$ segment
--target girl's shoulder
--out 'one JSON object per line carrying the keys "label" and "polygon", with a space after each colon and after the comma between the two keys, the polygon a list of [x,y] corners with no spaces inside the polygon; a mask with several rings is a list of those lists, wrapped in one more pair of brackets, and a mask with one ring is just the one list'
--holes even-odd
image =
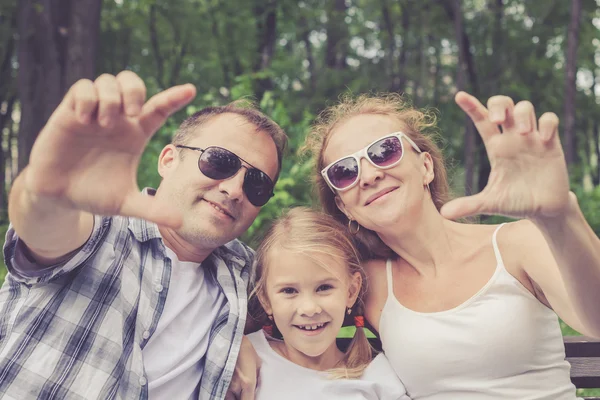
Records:
{"label": "girl's shoulder", "polygon": [[264,359],[265,355],[268,354],[271,349],[266,335],[264,331],[261,329],[253,333],[246,335],[247,338],[250,342],[261,359]]}

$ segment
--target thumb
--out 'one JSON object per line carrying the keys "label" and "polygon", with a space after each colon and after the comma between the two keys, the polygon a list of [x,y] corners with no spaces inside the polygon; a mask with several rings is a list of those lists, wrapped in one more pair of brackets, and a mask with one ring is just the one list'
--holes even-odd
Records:
{"label": "thumb", "polygon": [[170,204],[161,199],[146,195],[136,191],[136,192],[127,195],[120,211],[120,215],[140,218],[164,226],[175,229],[179,228],[182,224],[182,216],[180,211]]}
{"label": "thumb", "polygon": [[484,205],[484,197],[482,193],[476,194],[477,195],[463,197],[452,200],[444,205],[442,207],[440,211],[441,215],[446,218],[452,220],[484,213],[486,211]]}

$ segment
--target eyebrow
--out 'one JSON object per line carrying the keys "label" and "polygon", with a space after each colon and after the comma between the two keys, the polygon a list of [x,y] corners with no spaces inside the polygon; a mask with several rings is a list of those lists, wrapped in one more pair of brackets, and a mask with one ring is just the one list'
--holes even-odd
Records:
{"label": "eyebrow", "polygon": [[[298,282],[284,281],[282,282],[278,282],[273,285],[273,287],[278,288],[283,287],[298,286],[299,284]],[[322,279],[315,284],[320,285],[325,283],[334,282],[338,283],[340,280],[334,277],[323,279]]]}

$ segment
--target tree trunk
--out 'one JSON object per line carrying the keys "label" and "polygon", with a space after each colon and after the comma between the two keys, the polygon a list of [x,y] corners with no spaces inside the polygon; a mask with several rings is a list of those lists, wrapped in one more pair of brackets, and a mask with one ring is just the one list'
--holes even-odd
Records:
{"label": "tree trunk", "polygon": [[308,24],[306,18],[303,16],[300,21],[300,26],[305,27],[305,29],[303,29],[301,38],[304,43],[306,52],[306,58],[308,62],[308,68],[310,83],[310,96],[314,95],[316,91],[317,87],[317,83],[316,68],[312,45],[310,41],[310,37],[311,29]]}
{"label": "tree trunk", "polygon": [[[271,0],[267,2],[262,0],[258,0],[255,5],[254,9],[254,13],[258,38],[258,42],[257,55],[254,64],[254,72],[267,70],[271,65],[274,53],[277,35],[276,34],[276,16],[277,6],[275,1]],[[271,78],[266,77],[258,79],[255,84],[255,96],[260,101],[266,91],[272,90],[273,86]]]}
{"label": "tree trunk", "polygon": [[565,148],[565,153],[567,165],[570,166],[576,162],[577,158],[575,140],[575,126],[576,94],[577,51],[578,47],[581,13],[581,0],[571,0],[571,16],[568,31],[565,78],[564,114],[565,128],[564,126]]}
{"label": "tree trunk", "polygon": [[[592,171],[592,182],[594,186],[598,186],[600,183],[600,129],[598,119],[593,116],[591,118],[591,144],[593,148],[589,154],[590,160],[595,154],[596,162],[596,167],[595,171]],[[594,99],[596,98],[596,81],[597,77],[595,68],[591,68],[592,77],[592,81],[591,92]],[[595,65],[595,56],[593,53],[591,58],[592,64],[590,65]]]}
{"label": "tree trunk", "polygon": [[[11,98],[6,103],[5,113],[0,112],[0,186],[0,222],[3,223],[7,220],[7,208],[6,183],[7,159],[11,160],[8,156],[11,146],[10,138],[14,123],[12,117],[13,108],[16,100],[16,94],[13,94]],[[5,141],[7,144],[5,149],[3,145]],[[7,125],[9,129],[4,129]]]}
{"label": "tree trunk", "polygon": [[91,79],[95,77],[95,72],[96,58],[98,47],[101,10],[102,0],[71,0],[70,21],[70,25],[68,29],[68,40],[65,66],[66,67],[64,83],[64,90],[66,90],[77,81],[83,78]]}
{"label": "tree trunk", "polygon": [[81,78],[93,78],[98,35],[101,0],[21,0],[19,3],[18,28],[20,39],[18,49],[19,72],[18,77],[18,90],[21,108],[21,119],[18,138],[18,167],[20,171],[27,165],[31,149],[37,135],[61,100],[70,84]]}
{"label": "tree trunk", "polygon": [[401,8],[402,42],[399,59],[397,75],[393,77],[391,91],[394,92],[401,92],[406,90],[407,77],[406,76],[407,56],[409,45],[408,41],[410,26],[410,15],[408,11],[408,7],[405,6]]}
{"label": "tree trunk", "polygon": [[[218,44],[217,49],[218,58],[221,65],[221,69],[223,77],[223,83],[226,88],[231,88],[233,79],[232,73],[232,69],[230,63],[226,54],[224,46]],[[211,2],[207,2],[209,8],[207,12],[210,20],[212,36],[216,43],[223,43],[222,36],[220,33],[217,16],[217,9],[210,7]]]}
{"label": "tree trunk", "polygon": [[438,48],[438,44],[431,35],[428,42],[433,43],[434,54],[432,55],[435,59],[435,65],[433,70],[431,74],[432,86],[432,97],[431,104],[439,104],[439,98],[440,76],[442,67],[440,49]]}
{"label": "tree trunk", "polygon": [[156,65],[156,80],[158,84],[162,89],[166,88],[164,81],[164,60],[162,56],[159,40],[159,35],[157,29],[157,21],[156,17],[157,11],[157,4],[151,4],[149,11],[149,29],[151,45]]}
{"label": "tree trunk", "polygon": [[488,79],[489,85],[487,93],[493,95],[499,94],[499,86],[500,78],[505,67],[504,62],[505,59],[502,45],[503,39],[502,23],[504,10],[503,0],[490,0],[489,5],[490,10],[494,16],[493,32],[492,37],[493,63],[491,66],[491,72]]}
{"label": "tree trunk", "polygon": [[[466,35],[464,31],[461,2],[460,0],[452,0],[451,4],[450,2],[442,1],[447,13],[454,23],[455,36],[459,49],[459,60],[457,68],[456,86],[458,90],[465,90],[466,84],[466,71],[468,63],[468,56],[470,52],[468,46],[468,38],[465,40]],[[465,176],[465,196],[473,195],[476,140],[475,142],[476,131],[472,121],[467,116],[465,119],[465,135],[464,154]]]}
{"label": "tree trunk", "polygon": [[388,53],[385,59],[387,66],[387,74],[391,79],[392,83],[396,75],[395,59],[396,49],[396,45],[393,20],[391,15],[391,11],[389,5],[388,0],[381,0],[381,11],[383,19],[386,35],[387,33],[387,45]]}
{"label": "tree trunk", "polygon": [[327,29],[326,58],[326,66],[331,69],[341,70],[346,68],[346,60],[348,49],[348,27],[345,21],[346,12],[347,8],[345,0],[330,0],[327,7],[327,11],[328,17],[326,31]]}

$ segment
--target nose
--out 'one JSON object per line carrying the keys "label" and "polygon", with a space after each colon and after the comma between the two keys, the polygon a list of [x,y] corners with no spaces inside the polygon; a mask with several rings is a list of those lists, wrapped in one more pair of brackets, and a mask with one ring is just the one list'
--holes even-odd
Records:
{"label": "nose", "polygon": [[313,295],[305,295],[300,298],[297,310],[298,314],[303,316],[310,317],[321,313],[322,309],[316,300]]}
{"label": "nose", "polygon": [[236,200],[241,201],[243,197],[243,184],[245,177],[246,169],[243,167],[238,170],[236,174],[229,178],[222,180],[219,184],[219,189],[222,193],[226,193],[231,200]]}
{"label": "nose", "polygon": [[368,161],[364,157],[360,161],[360,165],[361,169],[359,179],[359,184],[361,188],[364,188],[372,185],[383,178],[384,174],[383,170],[374,166]]}

